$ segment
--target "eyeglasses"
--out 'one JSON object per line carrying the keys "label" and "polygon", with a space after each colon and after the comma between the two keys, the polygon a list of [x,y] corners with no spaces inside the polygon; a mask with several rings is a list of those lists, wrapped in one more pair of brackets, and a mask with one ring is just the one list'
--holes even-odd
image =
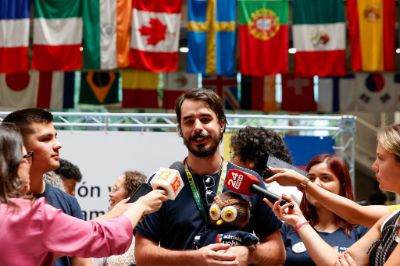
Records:
{"label": "eyeglasses", "polygon": [[203,182],[205,187],[206,201],[209,207],[213,201],[216,194],[213,190],[215,183],[214,177],[209,175],[205,175],[203,178]]}
{"label": "eyeglasses", "polygon": [[28,154],[23,155],[23,159],[25,159],[32,160],[33,158],[34,152],[33,151],[29,151],[29,152],[26,153]]}

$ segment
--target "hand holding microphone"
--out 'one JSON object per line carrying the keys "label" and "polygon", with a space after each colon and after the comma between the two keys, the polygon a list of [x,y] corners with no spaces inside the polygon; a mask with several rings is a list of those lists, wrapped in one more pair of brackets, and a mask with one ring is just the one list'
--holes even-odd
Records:
{"label": "hand holding microphone", "polygon": [[[266,198],[273,203],[281,199],[280,205],[285,205],[283,204],[289,203],[284,199],[283,199],[277,195],[268,191],[264,188],[259,185],[259,179],[255,176],[251,174],[238,169],[232,169],[228,171],[225,183],[228,189],[232,191],[240,194],[249,195],[256,194]],[[290,208],[293,208],[293,205],[290,205]]]}
{"label": "hand holding microphone", "polygon": [[[150,186],[148,183],[143,183],[133,194],[130,198],[128,202],[134,202],[154,189],[161,189],[165,191],[167,196],[169,200],[174,200],[184,186],[184,184],[180,174],[178,170],[167,168],[160,168],[153,177],[150,182]],[[174,165],[170,166],[173,167]]]}

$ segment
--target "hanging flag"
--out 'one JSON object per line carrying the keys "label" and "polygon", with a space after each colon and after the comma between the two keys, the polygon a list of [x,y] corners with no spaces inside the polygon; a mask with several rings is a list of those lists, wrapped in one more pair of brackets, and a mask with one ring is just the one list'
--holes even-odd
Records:
{"label": "hanging flag", "polygon": [[313,78],[304,78],[298,77],[293,74],[286,74],[282,76],[282,103],[281,108],[282,110],[300,112],[305,112],[316,111],[317,107],[314,98],[314,89]]}
{"label": "hanging flag", "polygon": [[84,68],[89,69],[114,69],[118,67],[124,67],[128,66],[129,50],[130,31],[132,4],[132,0],[83,0],[83,39],[88,41],[84,41]]}
{"label": "hanging flag", "polygon": [[163,102],[162,104],[163,108],[171,109],[175,109],[175,102],[178,97],[182,94],[188,90],[198,87],[198,76],[195,74],[190,74],[182,72],[177,72],[175,73],[169,73],[165,74],[165,85],[163,91]]}
{"label": "hanging flag", "polygon": [[30,71],[30,72],[7,74],[0,74],[0,106],[10,108],[18,109],[35,107],[56,110],[62,110],[66,108],[73,108],[74,83],[73,80],[74,78],[73,73],[53,72],[46,72]]}
{"label": "hanging flag", "polygon": [[137,71],[127,70],[122,72],[122,86],[123,90],[122,103],[122,107],[129,108],[159,108],[158,97],[158,88],[159,84],[160,74],[143,71]]}
{"label": "hanging flag", "polygon": [[235,46],[236,36],[235,32],[236,28],[236,1],[232,0],[211,0],[207,1],[201,0],[188,0],[188,29],[187,38],[189,51],[187,55],[187,72],[194,73],[226,75],[233,75],[236,71]]}
{"label": "hanging flag", "polygon": [[346,71],[346,31],[344,17],[344,4],[343,0],[293,0],[293,43],[296,50],[295,57],[295,73],[299,76],[307,76],[311,77],[315,75],[322,76],[338,76],[345,75]]}
{"label": "hanging flag", "polygon": [[81,84],[80,97],[79,104],[89,104],[98,105],[118,103],[119,102],[118,95],[119,73],[112,71],[91,71],[87,72],[83,72],[81,76]]}
{"label": "hanging flag", "polygon": [[272,112],[277,111],[276,96],[276,84],[275,75],[267,76],[250,76],[242,75],[241,80],[241,99],[240,103],[241,109],[256,110],[266,112]]}
{"label": "hanging flag", "polygon": [[239,0],[239,36],[240,58],[240,69],[242,74],[247,75],[268,75],[282,73],[288,72],[288,45],[289,41],[288,34],[288,1],[282,0],[272,1],[250,0]]}
{"label": "hanging flag", "polygon": [[221,98],[223,102],[226,109],[234,110],[238,110],[240,108],[239,95],[237,83],[237,79],[236,75],[232,76],[210,75],[206,76],[203,76],[202,81],[202,88],[212,89],[217,92],[217,93]]}
{"label": "hanging flag", "polygon": [[320,78],[318,81],[318,106],[317,110],[320,112],[329,113],[335,113],[351,111],[355,111],[355,92],[356,84],[354,75],[348,75],[343,77],[327,78]]}
{"label": "hanging flag", "polygon": [[75,72],[65,72],[55,71],[51,72],[47,71],[40,72],[38,88],[36,102],[36,107],[39,108],[62,111],[63,109],[70,108],[74,107],[73,101],[74,93],[74,86]]}
{"label": "hanging flag", "polygon": [[2,107],[19,109],[26,108],[30,108],[36,106],[35,99],[36,99],[37,87],[39,83],[39,72],[35,71],[30,72],[10,74],[0,74],[0,106]]}
{"label": "hanging flag", "polygon": [[82,68],[81,44],[82,40],[82,33],[81,0],[48,0],[44,1],[38,0],[34,0],[33,44],[32,61],[32,68],[39,70],[74,70]]}
{"label": "hanging flag", "polygon": [[178,67],[178,49],[182,0],[170,1],[144,0],[133,1],[132,8],[132,29],[129,60],[129,67],[156,72],[167,72],[176,71]]}
{"label": "hanging flag", "polygon": [[351,49],[352,63],[352,67],[354,71],[394,71],[395,67],[395,11],[395,0],[347,0],[347,14]]}
{"label": "hanging flag", "polygon": [[383,112],[393,112],[399,110],[400,92],[399,88],[400,84],[400,75],[396,74],[397,75],[386,73],[387,74],[377,73],[372,74],[364,73],[358,73],[356,76],[357,87],[356,98],[357,109],[361,111],[372,112],[376,113]]}
{"label": "hanging flag", "polygon": [[0,73],[9,73],[24,72],[28,71],[28,54],[29,38],[30,16],[30,0],[2,0],[0,4]]}

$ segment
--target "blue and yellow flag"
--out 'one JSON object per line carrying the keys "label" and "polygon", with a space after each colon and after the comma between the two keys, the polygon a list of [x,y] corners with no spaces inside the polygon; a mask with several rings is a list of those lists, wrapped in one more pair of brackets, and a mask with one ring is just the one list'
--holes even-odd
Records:
{"label": "blue and yellow flag", "polygon": [[236,0],[188,0],[188,46],[189,50],[186,64],[187,72],[194,73],[226,75],[230,75],[234,74],[236,70],[235,59],[235,46],[236,34],[235,30],[236,12]]}

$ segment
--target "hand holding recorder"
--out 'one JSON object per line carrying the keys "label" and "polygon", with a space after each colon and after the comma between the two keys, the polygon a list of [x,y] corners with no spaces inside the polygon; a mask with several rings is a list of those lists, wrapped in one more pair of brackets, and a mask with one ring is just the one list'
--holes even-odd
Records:
{"label": "hand holding recorder", "polygon": [[[273,203],[281,199],[280,205],[284,205],[288,202],[284,199],[283,199],[277,195],[268,191],[264,188],[259,185],[259,179],[255,176],[249,173],[242,171],[238,169],[232,169],[228,171],[228,173],[225,182],[225,184],[229,190],[240,194],[249,195],[256,194],[266,198]],[[290,208],[293,208],[292,204]]]}
{"label": "hand holding recorder", "polygon": [[[141,196],[145,195],[154,189],[161,189],[165,191],[167,196],[169,200],[174,200],[184,186],[184,184],[180,174],[178,170],[167,168],[160,168],[153,177],[150,182],[150,184],[144,183],[136,190],[130,198],[128,202],[134,202],[140,198]],[[170,166],[173,167],[174,165]]]}

